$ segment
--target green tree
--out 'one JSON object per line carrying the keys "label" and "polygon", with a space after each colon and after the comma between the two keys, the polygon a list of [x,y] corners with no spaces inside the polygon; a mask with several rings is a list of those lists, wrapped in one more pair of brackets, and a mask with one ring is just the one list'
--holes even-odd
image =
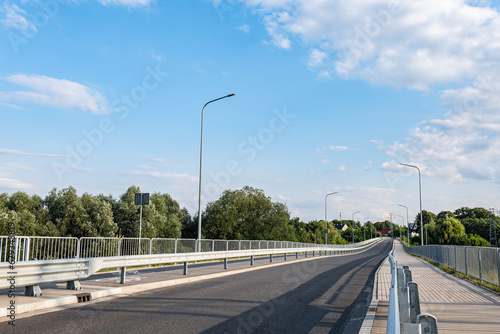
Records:
{"label": "green tree", "polygon": [[180,210],[182,233],[181,231],[182,238],[197,238],[198,224],[198,218],[197,216],[193,217],[189,214],[188,210],[185,207]]}
{"label": "green tree", "polygon": [[61,236],[83,237],[92,236],[97,236],[96,228],[93,226],[85,209],[80,198],[77,194],[76,189],[70,186],[70,187],[59,191],[55,188],[51,190],[45,199],[44,203],[48,211],[48,220],[55,225]]}
{"label": "green tree", "polygon": [[256,240],[260,239],[277,240],[285,240],[294,238],[294,229],[292,224],[290,224],[290,217],[286,205],[272,202],[270,198],[265,196],[264,191],[247,186],[242,189],[236,190],[226,190],[218,200],[208,203],[206,211],[202,215],[203,238],[234,239],[247,239]]}
{"label": "green tree", "polygon": [[180,238],[182,229],[181,220],[183,218],[183,214],[177,201],[173,200],[170,195],[156,192],[150,196],[150,202],[148,206],[143,206],[143,224],[142,237],[153,238]]}
{"label": "green tree", "polygon": [[139,213],[140,207],[134,204],[135,198],[135,194],[141,192],[139,187],[135,186],[130,186],[124,194],[121,195],[119,200],[116,205],[112,206],[114,219],[119,229],[121,234],[125,237],[139,237]]}
{"label": "green tree", "polygon": [[435,226],[432,230],[432,235],[436,242],[437,243],[443,245],[459,245],[464,243],[464,238],[466,238],[465,228],[458,219],[454,218],[449,218],[444,221],[437,222]]}
{"label": "green tree", "polygon": [[114,237],[118,229],[117,225],[114,221],[111,205],[109,202],[102,200],[98,197],[93,196],[85,192],[81,197],[81,201],[86,213],[92,227],[88,233],[90,233],[89,237]]}

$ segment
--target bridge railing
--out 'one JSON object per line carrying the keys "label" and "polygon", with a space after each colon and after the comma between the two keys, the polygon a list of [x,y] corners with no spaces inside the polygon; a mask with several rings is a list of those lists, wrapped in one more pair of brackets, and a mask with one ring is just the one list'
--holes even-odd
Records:
{"label": "bridge railing", "polygon": [[[84,237],[80,238],[70,237],[61,237],[15,236],[14,241],[14,250],[13,255],[16,262],[27,261],[34,258],[38,260],[49,260],[79,258],[91,258],[130,255],[181,253],[244,250],[278,249],[295,248],[350,249],[364,246],[375,239],[371,239],[363,242],[353,244],[337,245],[314,244],[284,241],[252,240],[229,240],[203,239],[199,241],[195,239],[171,238],[127,238],[105,237]],[[0,236],[0,263],[9,261],[9,253],[8,236]]]}
{"label": "bridge railing", "polygon": [[[157,239],[120,239],[121,243],[117,245],[112,238],[91,238],[81,240],[80,245],[86,245],[80,250],[80,254],[97,255],[106,255],[117,251],[125,253],[119,256],[106,256],[48,260],[13,261],[11,255],[7,256],[9,261],[0,263],[0,289],[6,289],[10,287],[11,271],[15,269],[15,284],[19,287],[25,286],[25,295],[32,296],[41,296],[42,292],[39,285],[48,283],[67,282],[67,289],[77,290],[81,289],[80,280],[88,277],[101,269],[121,268],[120,282],[125,284],[126,267],[176,263],[184,263],[184,275],[187,275],[188,262],[203,261],[224,260],[224,269],[227,269],[228,259],[250,257],[250,265],[254,265],[254,256],[269,256],[272,263],[274,255],[283,255],[285,262],[288,254],[294,254],[297,259],[300,254],[316,256],[328,255],[351,254],[364,251],[369,248],[370,244],[355,248],[326,248],[322,246],[312,247],[291,247],[305,245],[283,242],[278,242],[273,249],[249,249],[214,251],[208,250],[209,246],[214,249],[217,240],[208,240],[182,239],[174,239],[174,253],[152,254],[147,252],[166,250],[172,250],[172,239],[165,240]],[[238,243],[242,247],[260,244],[260,241],[254,242],[239,241]],[[203,245],[205,240],[205,251],[196,251],[197,244]],[[380,239],[373,239],[371,243],[376,244]],[[10,239],[8,243],[9,247],[15,243]],[[225,241],[228,248],[230,241]],[[218,242],[220,246],[225,242]],[[140,250],[142,254],[137,254]]]}
{"label": "bridge railing", "polygon": [[456,271],[464,274],[500,287],[500,254],[498,248],[490,247],[461,246],[447,245],[427,245],[425,246],[410,247],[404,246],[405,250],[409,253],[421,256],[453,269]]}
{"label": "bridge railing", "polygon": [[418,334],[422,333],[431,334],[438,334],[437,320],[433,315],[425,313],[420,313],[420,305],[418,287],[417,283],[412,280],[412,274],[408,266],[404,266],[399,269],[397,263],[393,256],[393,250],[388,254],[391,271],[391,282],[386,334]]}

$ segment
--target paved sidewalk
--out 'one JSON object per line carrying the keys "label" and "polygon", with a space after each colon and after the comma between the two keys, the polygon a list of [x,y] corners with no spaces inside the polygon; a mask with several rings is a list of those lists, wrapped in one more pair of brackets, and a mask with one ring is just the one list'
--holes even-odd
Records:
{"label": "paved sidewalk", "polygon": [[[438,330],[440,334],[453,333],[500,333],[500,296],[496,293],[474,284],[466,280],[447,273],[425,261],[406,253],[399,241],[395,241],[395,250],[394,255],[399,267],[407,264],[412,272],[412,278],[418,285],[422,313],[429,313],[435,316],[438,322]],[[374,287],[373,300],[377,299],[377,292],[379,302],[372,329],[371,334],[386,333],[387,315],[387,309],[391,276],[389,263],[385,261],[378,274],[378,287]]]}

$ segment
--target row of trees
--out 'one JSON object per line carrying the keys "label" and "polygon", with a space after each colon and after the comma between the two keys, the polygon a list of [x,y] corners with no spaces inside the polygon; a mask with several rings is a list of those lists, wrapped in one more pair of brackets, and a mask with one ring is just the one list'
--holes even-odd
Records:
{"label": "row of trees", "polygon": [[[131,186],[118,200],[110,196],[99,195],[95,196],[85,193],[81,196],[77,195],[76,189],[72,187],[58,191],[54,189],[43,199],[37,195],[29,195],[20,191],[9,196],[5,194],[0,194],[0,234],[5,235],[8,230],[8,223],[15,223],[17,235],[34,236],[110,237],[121,235],[129,237],[137,237],[139,233],[139,207],[134,204],[134,195],[140,191],[139,187]],[[143,220],[142,229],[144,237],[180,237],[183,221],[191,219],[186,209],[180,209],[179,204],[167,194],[153,193],[150,199],[150,205],[143,208]]]}
{"label": "row of trees", "polygon": [[[115,236],[134,237],[139,236],[139,206],[134,204],[134,195],[141,192],[139,187],[132,186],[117,199],[112,196],[84,194],[78,197],[76,189],[72,187],[60,190],[52,189],[44,199],[37,195],[29,195],[20,191],[10,195],[0,193],[0,234],[4,235],[8,234],[8,225],[11,221],[16,224],[16,235],[33,236],[111,237]],[[261,190],[246,186],[242,189],[224,191],[219,199],[209,203],[202,215],[202,236],[209,239],[272,240],[284,240],[325,244],[325,220],[314,220],[306,223],[297,218],[292,218],[285,204],[273,201]],[[461,208],[454,211],[443,211],[438,214],[423,210],[423,220],[427,230],[426,238],[429,244],[489,245],[490,235],[490,221],[493,219],[500,233],[500,218],[492,216],[490,212],[483,208]],[[143,206],[142,236],[146,238],[197,238],[198,216],[191,216],[186,208],[182,208],[169,194],[153,193],[150,197],[150,205]],[[365,226],[351,220],[333,220],[326,223],[328,243],[340,244],[350,242],[357,242],[380,235],[376,231],[392,227],[389,221],[375,222],[367,222]],[[417,215],[411,229],[419,233],[420,215]],[[395,224],[395,236],[406,235],[406,229],[400,231]],[[347,224],[347,229],[339,232],[335,224]],[[421,238],[415,236],[412,242],[419,244]]]}
{"label": "row of trees", "polygon": [[[431,244],[445,244],[458,245],[481,246],[494,246],[498,245],[498,239],[495,232],[500,233],[500,217],[496,217],[493,213],[486,209],[478,207],[474,208],[463,207],[453,211],[442,211],[437,215],[429,211],[422,210],[422,220],[425,227],[424,232],[424,243]],[[418,214],[409,230],[420,233],[420,214]],[[420,244],[420,235],[412,238],[411,243]],[[394,232],[398,235],[399,231]]]}

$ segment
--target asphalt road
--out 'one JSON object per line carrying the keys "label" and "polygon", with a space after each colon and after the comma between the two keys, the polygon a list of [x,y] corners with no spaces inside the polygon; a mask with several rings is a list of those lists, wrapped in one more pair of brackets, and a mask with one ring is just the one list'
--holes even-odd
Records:
{"label": "asphalt road", "polygon": [[391,241],[385,240],[369,250],[360,254],[346,256],[318,258],[314,260],[263,269],[246,273],[150,291],[104,301],[97,301],[69,309],[16,320],[15,330],[6,323],[0,323],[0,333],[107,333],[266,333],[358,333],[369,304],[373,282],[373,276],[379,265],[389,252]]}

